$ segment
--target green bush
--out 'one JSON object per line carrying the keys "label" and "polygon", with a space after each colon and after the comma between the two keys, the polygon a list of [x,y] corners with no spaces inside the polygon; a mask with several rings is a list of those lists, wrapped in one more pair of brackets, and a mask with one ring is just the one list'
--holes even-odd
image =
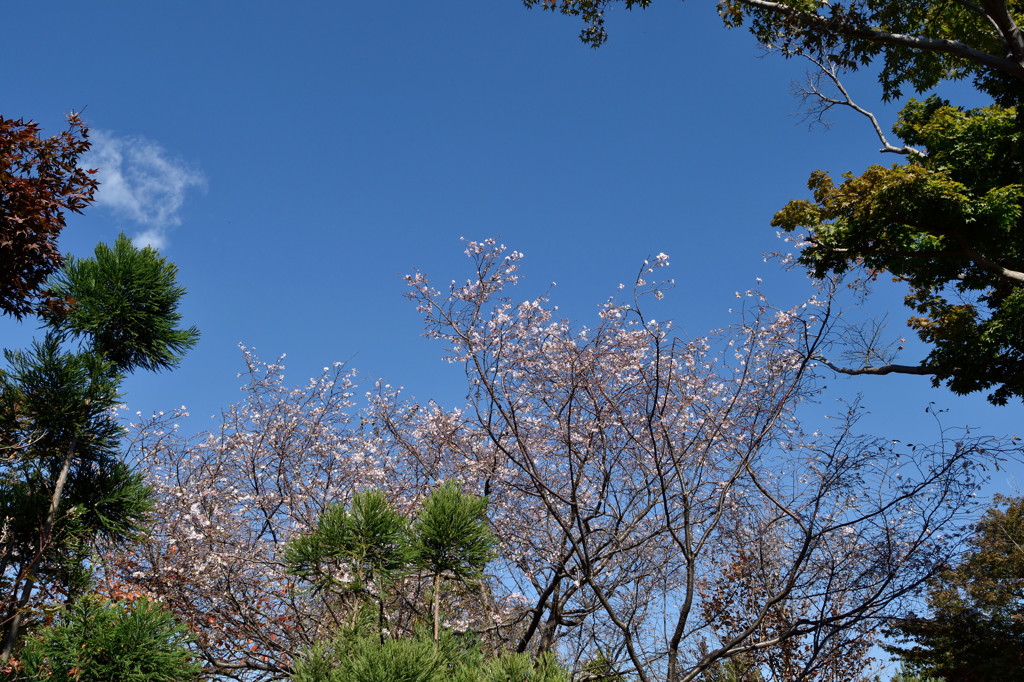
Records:
{"label": "green bush", "polygon": [[332,646],[321,643],[314,646],[302,660],[296,661],[292,678],[293,682],[433,682],[440,679],[439,674],[444,661],[429,639],[403,640],[390,640],[381,645],[378,640],[371,638],[362,638],[351,644],[336,643]]}
{"label": "green bush", "polygon": [[452,679],[456,682],[568,682],[569,678],[568,672],[558,664],[553,655],[548,654],[535,660],[528,654],[505,653],[500,656],[476,666],[465,665],[456,670]]}
{"label": "green bush", "polygon": [[317,643],[295,662],[292,682],[568,682],[569,675],[550,654],[535,660],[528,654],[506,653],[487,660],[476,643],[467,646],[465,640],[445,632],[435,646],[431,634],[425,633],[411,639],[386,640],[383,644],[376,637],[339,638],[330,643]]}
{"label": "green bush", "polygon": [[114,602],[92,595],[86,595],[57,617],[55,624],[38,629],[29,636],[20,655],[21,669],[7,680],[73,680],[77,682],[184,682],[197,679],[200,669],[188,648],[189,637],[185,630],[159,603],[141,599],[133,602]]}

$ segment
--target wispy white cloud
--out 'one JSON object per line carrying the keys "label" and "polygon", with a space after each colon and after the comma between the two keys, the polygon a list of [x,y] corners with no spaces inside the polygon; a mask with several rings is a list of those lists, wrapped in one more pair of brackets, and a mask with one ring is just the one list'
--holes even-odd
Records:
{"label": "wispy white cloud", "polygon": [[139,136],[121,137],[94,129],[91,133],[92,149],[82,165],[98,169],[97,178],[100,184],[95,203],[109,208],[117,214],[145,228],[132,239],[139,246],[166,247],[168,230],[180,224],[179,212],[190,189],[205,189],[206,181],[202,173],[180,160],[172,157],[156,142]]}
{"label": "wispy white cloud", "polygon": [[143,248],[149,246],[161,251],[167,245],[168,241],[166,233],[164,228],[150,228],[139,233],[132,237],[132,241],[135,246],[139,248]]}

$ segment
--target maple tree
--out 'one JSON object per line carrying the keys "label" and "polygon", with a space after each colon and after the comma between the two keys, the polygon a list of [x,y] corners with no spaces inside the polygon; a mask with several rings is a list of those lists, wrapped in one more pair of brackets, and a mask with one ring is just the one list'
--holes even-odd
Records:
{"label": "maple tree", "polygon": [[[858,70],[880,61],[879,79],[886,99],[899,98],[907,85],[917,92],[925,91],[944,81],[971,78],[976,88],[1003,104],[1015,104],[1024,86],[1024,38],[1018,20],[1019,4],[1002,0],[982,2],[936,2],[927,0],[721,0],[716,3],[725,26],[732,28],[746,26],[758,42],[787,56],[805,55],[835,63],[845,70]],[[607,41],[605,12],[616,5],[628,9],[649,7],[652,0],[523,0],[523,4],[581,18],[586,23],[579,36],[583,42],[597,48]]]}
{"label": "maple tree", "polygon": [[[800,261],[816,277],[859,270],[870,280],[885,272],[911,289],[905,303],[917,313],[907,322],[931,350],[923,360],[909,364],[894,362],[896,352],[875,342],[863,346],[844,363],[820,357],[839,373],[863,375],[924,374],[960,394],[986,390],[995,405],[1024,397],[1022,333],[1024,326],[1024,259],[1021,241],[1024,174],[1024,119],[1019,108],[1024,91],[1024,36],[1020,28],[1020,4],[1015,2],[844,1],[720,0],[718,8],[726,27],[746,26],[762,45],[787,57],[800,56],[810,60],[817,74],[802,92],[814,115],[846,106],[869,119],[882,144],[881,152],[906,156],[906,163],[889,166],[873,165],[860,174],[848,173],[838,186],[822,171],[813,172],[809,182],[814,201],[792,201],[774,217],[773,224],[803,237]],[[907,102],[893,130],[904,144],[890,144],[876,118],[856,103],[840,81],[841,73],[877,67],[884,100],[900,98],[906,88],[922,94],[945,82],[971,79],[975,88],[995,103],[987,107],[963,108],[937,98]],[[605,11],[612,6],[649,7],[650,0],[524,0],[524,4],[582,17],[587,24],[580,37],[595,48],[606,40]]]}
{"label": "maple tree", "polygon": [[[0,117],[0,311],[19,319],[32,312],[48,278],[58,270],[63,261],[57,246],[57,240],[66,223],[66,212],[79,213],[92,202],[98,184],[93,175],[95,171],[83,169],[77,164],[89,149],[88,128],[76,113],[68,115],[68,130],[49,138],[42,138],[37,123]],[[47,298],[53,305],[61,305],[58,300]]]}
{"label": "maple tree", "polygon": [[988,390],[990,401],[999,405],[1024,396],[1024,347],[1021,343],[1024,318],[1024,245],[1021,241],[1021,168],[1019,123],[1014,109],[994,106],[966,111],[934,97],[922,102],[911,100],[904,108],[894,129],[910,147],[906,164],[872,166],[858,176],[847,174],[837,186],[825,172],[814,172],[810,181],[814,201],[793,200],[774,217],[772,224],[801,235],[804,242],[799,259],[815,277],[858,270],[870,279],[885,271],[911,289],[905,303],[917,313],[907,322],[931,348],[926,358],[917,365],[897,364],[885,349],[863,348],[857,365],[845,367],[830,363],[833,368],[847,374],[911,373],[932,376],[935,386],[944,381],[957,394]]}

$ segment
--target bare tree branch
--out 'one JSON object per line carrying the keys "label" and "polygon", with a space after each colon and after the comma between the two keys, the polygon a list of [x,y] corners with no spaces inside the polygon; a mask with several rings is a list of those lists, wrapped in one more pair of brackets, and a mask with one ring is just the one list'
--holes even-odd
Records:
{"label": "bare tree branch", "polygon": [[[810,110],[812,114],[817,114],[819,122],[824,123],[821,116],[834,106],[844,106],[849,108],[868,119],[882,145],[880,152],[907,155],[917,154],[924,155],[922,151],[908,145],[897,147],[888,141],[876,117],[869,111],[859,106],[852,98],[839,77],[838,67],[832,62],[809,55],[801,55],[816,66],[815,77],[809,79],[805,85],[797,86],[797,93],[804,101],[817,99],[818,105]],[[820,80],[824,76],[838,91],[842,98],[831,96],[820,87]]]}
{"label": "bare tree branch", "polygon": [[921,375],[927,376],[935,373],[924,366],[916,365],[910,365],[890,364],[879,366],[871,366],[859,368],[850,368],[838,366],[834,364],[820,355],[813,358],[835,372],[850,375],[875,375],[898,374]]}

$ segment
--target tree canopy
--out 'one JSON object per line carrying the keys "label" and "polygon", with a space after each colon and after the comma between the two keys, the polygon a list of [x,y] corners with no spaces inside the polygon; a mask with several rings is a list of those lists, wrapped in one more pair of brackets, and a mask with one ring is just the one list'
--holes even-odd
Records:
{"label": "tree canopy", "polygon": [[978,524],[960,563],[940,571],[930,583],[927,601],[932,614],[928,619],[912,615],[896,624],[892,634],[913,645],[890,647],[920,673],[948,680],[976,680],[1015,679],[1024,667],[1024,498],[996,497],[996,506],[989,510]]}
{"label": "tree canopy", "polygon": [[0,547],[0,627],[4,640],[2,658],[5,663],[18,643],[22,625],[42,599],[52,604],[58,598],[70,604],[88,585],[90,559],[99,541],[114,545],[135,537],[146,527],[154,497],[142,474],[134,471],[119,457],[124,430],[114,413],[122,398],[119,388],[124,373],[138,368],[157,369],[174,366],[199,337],[196,328],[179,329],[178,301],[185,291],[175,282],[176,269],[150,248],[137,249],[122,233],[113,248],[100,244],[93,259],[68,259],[50,287],[65,305],[47,308],[42,316],[47,334],[27,351],[5,350],[8,367],[0,370],[0,446],[5,456],[0,466],[0,512],[7,521]]}
{"label": "tree canopy", "polygon": [[[909,373],[932,376],[935,385],[945,382],[954,393],[989,392],[989,400],[999,405],[1024,396],[1024,353],[1024,263],[1021,240],[1024,193],[1024,119],[1018,106],[1024,93],[1024,40],[1018,23],[1020,3],[847,0],[720,0],[717,7],[727,27],[745,26],[767,49],[810,59],[840,92],[836,96],[814,84],[805,93],[822,109],[844,104],[869,117],[886,151],[904,155],[907,162],[890,166],[874,165],[859,174],[848,173],[837,187],[827,172],[815,171],[808,182],[814,199],[790,201],[772,223],[804,237],[800,261],[816,277],[840,275],[852,269],[864,268],[870,281],[884,273],[910,287],[905,303],[916,312],[907,322],[931,350],[916,364],[894,364],[894,354],[864,347],[854,366],[842,366],[820,356],[832,369],[849,374]],[[992,99],[993,105],[969,110],[937,97],[907,101],[893,130],[905,145],[890,145],[874,117],[854,103],[840,81],[841,72],[876,67],[884,100],[902,97],[906,89],[923,94],[945,81],[970,79],[977,90]],[[580,38],[596,48],[607,39],[604,11],[612,6],[647,8],[650,0],[523,0],[525,4],[580,17],[587,23]]]}
{"label": "tree canopy", "polygon": [[189,635],[158,602],[141,599],[128,602],[111,602],[93,595],[87,595],[57,617],[56,622],[41,628],[28,639],[21,655],[21,671],[5,679],[24,680],[64,679],[79,682],[188,682],[198,678],[199,668],[188,648]]}
{"label": "tree canopy", "polygon": [[[877,0],[719,0],[717,7],[726,27],[747,27],[760,43],[789,55],[803,54],[826,58],[848,69],[859,69],[880,58],[882,65],[880,79],[886,99],[900,96],[905,86],[922,93],[944,80],[971,78],[978,89],[1002,103],[1015,102],[1024,84],[1024,40],[1015,13],[1021,8],[1018,2],[949,2]],[[579,36],[583,42],[597,48],[608,39],[604,12],[616,5],[629,9],[649,7],[651,0],[522,0],[527,7],[537,6],[580,18],[586,23]]]}
{"label": "tree canopy", "polygon": [[[764,679],[857,680],[866,662],[878,621],[905,613],[905,602],[951,556],[940,533],[952,533],[971,511],[985,459],[1020,450],[1017,445],[961,433],[933,445],[915,445],[857,433],[857,405],[837,415],[831,432],[814,432],[801,426],[799,406],[820,395],[819,371],[804,353],[820,346],[833,320],[826,299],[780,311],[751,291],[736,327],[696,340],[646,315],[645,304],[662,293],[660,253],[640,271],[635,289],[626,301],[610,298],[601,306],[594,326],[584,326],[561,317],[546,298],[523,300],[515,291],[522,255],[490,241],[467,243],[470,277],[436,284],[420,271],[407,277],[427,334],[446,347],[446,356],[465,372],[468,403],[460,408],[417,402],[381,381],[357,410],[352,396],[361,394],[342,365],[293,390],[285,384],[282,364],[259,362],[250,352],[245,398],[208,432],[189,437],[173,428],[182,415],[159,415],[139,425],[132,454],[150,474],[157,496],[155,527],[142,546],[107,557],[111,580],[160,598],[196,631],[206,674],[227,677],[244,670],[252,679],[273,679],[318,642],[330,642],[339,630],[384,635],[383,640],[410,638],[442,612],[444,628],[480,638],[487,652],[558,653],[575,673],[588,670],[612,679],[680,681],[754,674],[755,667]],[[349,650],[344,643],[318,648],[310,663],[330,668]],[[414,520],[408,526],[413,556],[405,569],[400,515]],[[366,642],[368,656],[382,646],[378,635]]]}
{"label": "tree canopy", "polygon": [[908,144],[925,151],[910,153],[906,164],[874,165],[858,176],[846,174],[838,187],[826,172],[816,171],[809,181],[814,201],[793,200],[775,216],[772,224],[803,235],[805,242],[799,259],[817,278],[862,267],[872,278],[885,271],[911,288],[905,303],[917,313],[907,322],[932,349],[920,366],[882,365],[845,369],[848,373],[881,373],[887,371],[930,374],[959,394],[991,389],[990,400],[1003,405],[1013,396],[1024,396],[1024,235],[1020,223],[1024,191],[1019,125],[1015,109],[996,106],[966,111],[934,96],[923,101],[909,100],[893,130]]}
{"label": "tree canopy", "polygon": [[117,370],[131,372],[138,368],[154,371],[176,367],[187,351],[199,340],[197,327],[179,328],[181,317],[178,306],[186,288],[177,284],[177,267],[163,258],[152,248],[139,249],[122,233],[112,246],[98,244],[91,259],[70,258],[49,287],[50,294],[60,300],[67,300],[74,303],[64,309],[44,311],[44,317],[52,331],[61,339],[71,338],[85,340],[89,349],[113,363]]}

